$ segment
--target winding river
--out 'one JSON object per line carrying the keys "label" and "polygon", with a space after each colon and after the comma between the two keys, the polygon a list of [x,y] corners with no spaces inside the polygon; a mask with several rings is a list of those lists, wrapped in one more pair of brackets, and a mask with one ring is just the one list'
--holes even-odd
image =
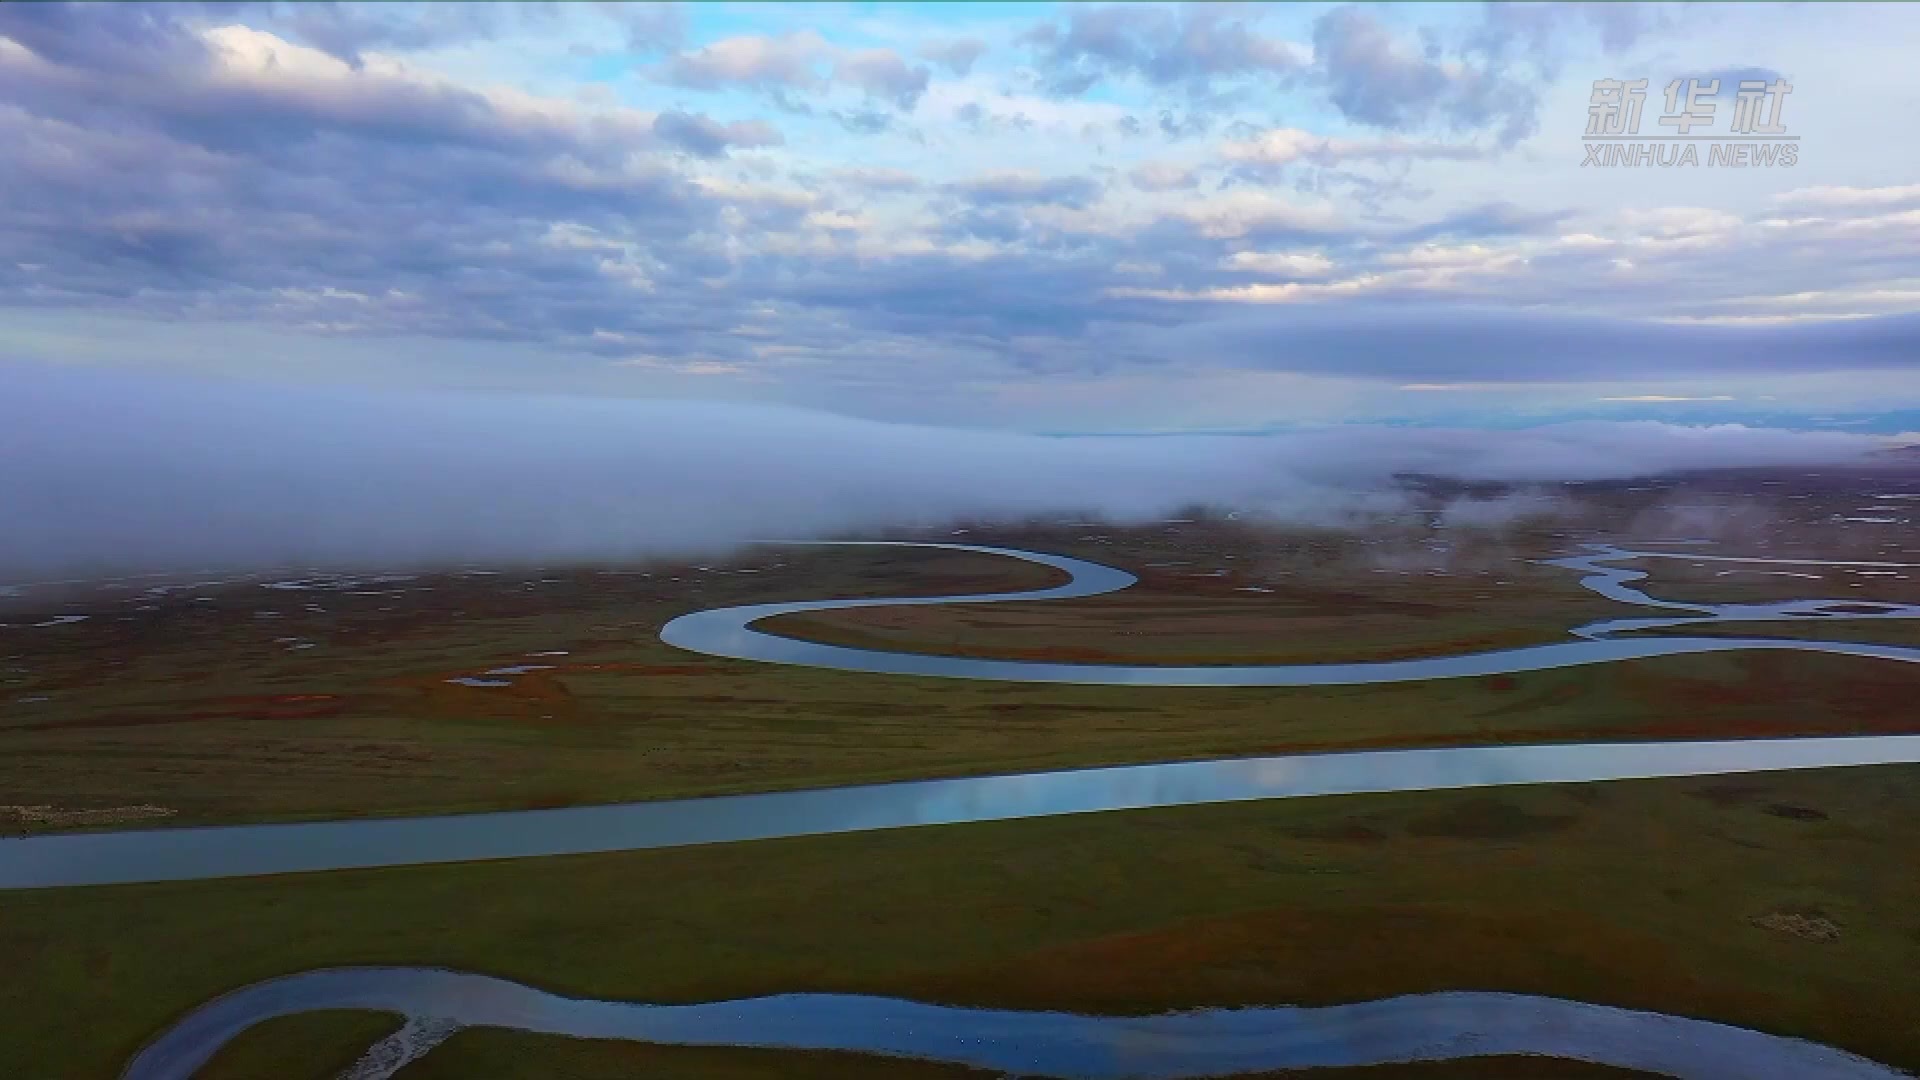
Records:
{"label": "winding river", "polygon": [[348,1077],[376,1080],[421,1055],[462,1026],[491,1026],[572,1037],[647,1041],[655,1044],[856,1051],[953,1063],[1013,1075],[1088,1080],[1169,1080],[1291,1068],[1347,1066],[1507,1054],[1550,1055],[1699,1080],[1893,1080],[1904,1073],[1829,1047],[1711,1022],[1553,998],[1496,993],[1454,992],[1391,998],[1333,1007],[1216,1009],[1138,1017],[955,1008],[880,997],[804,994],[671,1006],[565,998],[504,979],[425,967],[320,969],[254,984],[199,1007],[142,1050],[123,1074],[126,1080],[176,1080],[189,1076],[227,1041],[263,1019],[322,1009],[376,1010],[406,1015],[408,1025],[370,1049]]}
{"label": "winding river", "polygon": [[1127,588],[1138,579],[1125,571],[1076,558],[995,547],[941,543],[865,542],[885,546],[930,548],[1010,557],[1065,571],[1071,578],[1063,585],[1031,591],[953,596],[806,601],[738,606],[695,612],[669,621],[660,632],[662,640],[681,649],[728,658],[878,674],[1092,685],[1288,687],[1374,684],[1514,673],[1654,657],[1745,650],[1809,651],[1911,662],[1920,661],[1920,648],[1859,643],[1771,638],[1699,637],[1614,637],[1624,631],[1726,622],[1920,618],[1920,606],[1837,600],[1796,600],[1770,604],[1714,605],[1657,600],[1627,586],[1647,573],[1609,564],[1636,559],[1675,558],[1690,560],[1875,568],[1915,567],[1907,563],[1744,559],[1594,546],[1590,552],[1546,562],[1587,575],[1580,580],[1587,589],[1624,603],[1693,613],[1683,617],[1611,621],[1574,629],[1575,641],[1429,658],[1367,662],[1263,665],[1177,666],[1037,662],[941,656],[846,647],[788,638],[755,629],[752,624],[778,615],[864,608],[1037,601],[1097,596]]}
{"label": "winding river", "polygon": [[[1257,1070],[1432,1060],[1487,1054],[1547,1054],[1702,1080],[1845,1080],[1906,1075],[1838,1050],[1721,1024],[1557,999],[1493,993],[1439,993],[1330,1007],[1211,1010],[1135,1018],[961,1009],[882,998],[804,994],[679,1006],[569,999],[489,976],[424,968],[353,968],[310,971],[245,987],[196,1009],[148,1045],[127,1067],[128,1078],[188,1077],[230,1038],[264,1019],[319,1009],[368,1008],[406,1015],[403,1030],[375,1046],[349,1076],[382,1078],[461,1026],[498,1026],[564,1035],[691,1045],[839,1049],[931,1059],[1014,1073],[1070,1078],[1178,1078]],[[1920,762],[1920,735],[1406,749],[1170,763],[537,811],[270,825],[112,832],[0,839],[0,889],[101,885],[625,850],[1258,799],[1682,776]],[[1573,629],[1573,641],[1444,657],[1355,663],[1186,667],[1023,662],[887,652],[800,641],[753,629],[776,614],[885,606],[1033,601],[1102,595],[1135,583],[1126,571],[1064,556],[961,544],[892,544],[1009,556],[1067,572],[1065,585],[1015,593],[760,604],[696,612],[670,621],[660,634],[668,644],[713,656],[869,673],[1075,684],[1186,686],[1320,686],[1490,675],[1659,656],[1755,649],[1798,650],[1916,663],[1920,649],[1858,643],[1762,638],[1620,636],[1632,631],[1722,622],[1920,618],[1920,606],[1834,599],[1721,606],[1656,599],[1630,585],[1647,574],[1615,564],[1652,558],[1890,568],[1914,564],[1749,559],[1597,546],[1549,563],[1582,574],[1582,586],[1615,600],[1664,612],[1658,617],[1612,620]]]}

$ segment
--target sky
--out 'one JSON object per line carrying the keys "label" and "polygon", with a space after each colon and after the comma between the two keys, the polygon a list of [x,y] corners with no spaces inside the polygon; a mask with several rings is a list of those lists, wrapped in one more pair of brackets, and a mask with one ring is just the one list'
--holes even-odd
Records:
{"label": "sky", "polygon": [[[1910,6],[1350,5],[412,5],[405,4],[0,4],[0,380],[33,366],[391,390],[695,401],[822,410],[865,420],[1035,433],[1267,431],[1346,423],[1496,428],[1585,421],[1658,421],[1897,431],[1920,426],[1920,142],[1908,137],[1920,98],[1920,8]],[[1676,77],[1788,82],[1778,118],[1797,143],[1792,167],[1583,167],[1593,80],[1649,79],[1643,132],[1657,133],[1663,86]]]}

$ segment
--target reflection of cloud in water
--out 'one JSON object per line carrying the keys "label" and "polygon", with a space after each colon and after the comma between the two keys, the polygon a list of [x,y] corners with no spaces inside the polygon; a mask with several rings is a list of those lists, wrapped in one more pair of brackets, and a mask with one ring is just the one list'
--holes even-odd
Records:
{"label": "reflection of cloud in water", "polygon": [[1165,1080],[1300,1068],[1344,1067],[1502,1055],[1544,1055],[1696,1080],[1893,1080],[1903,1073],[1831,1047],[1702,1020],[1561,999],[1504,993],[1442,992],[1315,1008],[1261,1007],[1125,1017],[964,1008],[858,995],[798,994],[675,1006],[565,998],[491,976],[423,968],[343,968],[312,971],[245,986],[188,1014],[141,1051],[124,1074],[127,1080],[171,1080],[188,1076],[233,1037],[266,1019],[328,1009],[362,1009],[404,1014],[411,1031],[382,1041],[368,1057],[403,1064],[412,1041],[456,1026],[499,1027],[577,1038],[629,1040],[669,1045],[841,1050],[940,1061],[1006,1074],[1094,1080]]}

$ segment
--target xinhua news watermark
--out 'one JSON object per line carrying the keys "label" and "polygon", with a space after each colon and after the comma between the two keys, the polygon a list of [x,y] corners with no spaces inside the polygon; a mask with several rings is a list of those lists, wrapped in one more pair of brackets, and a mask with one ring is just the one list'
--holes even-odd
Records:
{"label": "xinhua news watermark", "polygon": [[1714,132],[1722,96],[1722,79],[1673,79],[1665,88],[1665,109],[1656,122],[1671,133],[1641,135],[1640,130],[1648,79],[1635,80],[1603,79],[1594,81],[1588,112],[1582,167],[1791,167],[1797,164],[1799,136],[1788,134],[1781,113],[1793,86],[1783,80],[1740,80],[1732,90],[1730,129],[1725,134]]}

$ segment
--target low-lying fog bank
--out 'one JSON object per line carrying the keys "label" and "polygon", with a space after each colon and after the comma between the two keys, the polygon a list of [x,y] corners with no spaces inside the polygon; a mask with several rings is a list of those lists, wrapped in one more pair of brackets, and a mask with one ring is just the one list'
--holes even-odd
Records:
{"label": "low-lying fog bank", "polygon": [[[1397,473],[1537,486],[1719,467],[1861,462],[1885,445],[1877,437],[1725,426],[1685,427],[1653,423],[1577,423],[1508,431],[1346,426],[1261,436],[1055,437],[895,425],[780,407],[661,401],[387,394],[218,382],[12,365],[0,369],[0,582],[178,568],[539,562],[717,550],[754,539],[1064,514],[1137,522],[1207,505],[1290,522],[1337,523],[1393,510]],[[1537,511],[1539,494],[1483,507],[1466,498],[1455,514],[1499,516]]]}

